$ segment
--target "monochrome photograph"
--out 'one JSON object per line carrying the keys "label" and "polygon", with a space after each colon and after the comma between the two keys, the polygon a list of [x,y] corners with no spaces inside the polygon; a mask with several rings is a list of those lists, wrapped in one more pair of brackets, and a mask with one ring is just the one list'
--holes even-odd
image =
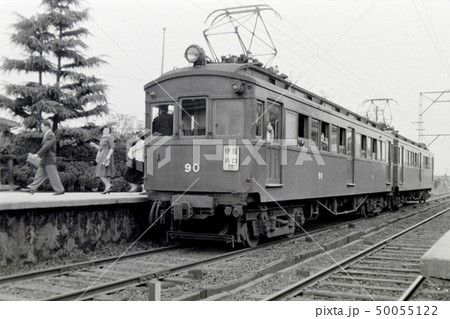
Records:
{"label": "monochrome photograph", "polygon": [[338,316],[366,318],[403,316],[444,318],[450,307],[450,148],[450,2],[435,0],[254,0],[147,0],[125,1],[99,0],[0,0],[0,293],[1,304],[12,313],[20,303],[20,315],[50,315],[48,301],[95,301],[90,303],[58,303],[55,317],[61,310],[77,316],[95,313],[116,317],[147,312],[192,318],[249,314],[270,318],[283,311],[307,318]]}

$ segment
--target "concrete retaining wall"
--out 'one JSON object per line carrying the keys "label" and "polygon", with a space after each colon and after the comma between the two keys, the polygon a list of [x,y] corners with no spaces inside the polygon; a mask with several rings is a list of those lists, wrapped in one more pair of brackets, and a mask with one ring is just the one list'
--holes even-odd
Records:
{"label": "concrete retaining wall", "polygon": [[113,243],[130,242],[136,239],[145,229],[148,223],[145,216],[149,209],[147,203],[97,206],[75,208],[71,207],[21,210],[17,211],[0,211],[0,266],[27,263],[57,258],[74,254],[91,252],[100,247]]}

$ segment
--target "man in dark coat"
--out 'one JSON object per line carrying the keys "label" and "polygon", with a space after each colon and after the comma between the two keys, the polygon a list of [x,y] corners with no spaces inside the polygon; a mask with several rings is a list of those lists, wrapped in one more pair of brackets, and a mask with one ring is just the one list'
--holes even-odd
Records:
{"label": "man in dark coat", "polygon": [[169,106],[165,105],[160,107],[160,114],[153,121],[152,128],[152,132],[155,133],[159,133],[159,135],[167,136],[171,136],[173,133],[173,116],[170,114],[168,114],[168,107]]}
{"label": "man in dark coat", "polygon": [[41,160],[32,183],[22,190],[33,194],[46,179],[48,178],[52,187],[55,191],[54,195],[62,195],[65,191],[60,179],[56,166],[56,138],[51,128],[51,123],[48,121],[44,121],[41,125],[41,129],[44,134],[41,144],[41,148],[36,154]]}

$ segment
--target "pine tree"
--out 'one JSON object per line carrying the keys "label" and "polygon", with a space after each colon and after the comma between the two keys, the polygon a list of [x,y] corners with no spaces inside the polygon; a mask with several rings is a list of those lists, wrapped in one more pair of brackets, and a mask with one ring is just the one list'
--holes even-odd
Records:
{"label": "pine tree", "polygon": [[[38,127],[44,116],[52,120],[54,130],[58,129],[58,124],[66,120],[108,113],[106,93],[107,87],[102,80],[93,76],[89,76],[81,71],[102,65],[106,62],[99,57],[86,57],[82,52],[88,47],[81,39],[90,34],[86,28],[78,26],[89,19],[88,9],[75,10],[74,7],[80,8],[80,0],[41,0],[46,12],[27,18],[19,16],[20,21],[13,25],[16,31],[11,37],[11,41],[23,49],[28,55],[25,60],[4,59],[2,67],[4,71],[12,71],[38,74],[38,82],[29,82],[23,85],[15,84],[9,84],[5,86],[6,96],[0,96],[0,107],[6,108],[24,119],[24,125],[28,128]],[[44,79],[48,79],[50,83],[44,83]]]}

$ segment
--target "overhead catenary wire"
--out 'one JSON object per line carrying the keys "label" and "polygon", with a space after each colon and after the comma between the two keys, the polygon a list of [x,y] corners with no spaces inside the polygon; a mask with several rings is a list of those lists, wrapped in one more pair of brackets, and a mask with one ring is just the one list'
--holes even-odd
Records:
{"label": "overhead catenary wire", "polygon": [[[325,53],[321,55],[320,60],[346,78],[352,81],[362,88],[373,96],[374,93],[377,96],[384,95],[368,85],[360,78],[341,63],[329,53],[329,50],[325,50],[303,32],[302,32],[309,41],[311,41]],[[347,100],[355,105],[355,109],[360,102],[353,101],[352,99],[345,95],[340,91],[333,88],[328,84],[326,84],[310,75],[309,72],[303,72],[299,67],[287,60],[277,56],[277,59],[282,61],[288,64],[301,74],[301,80],[305,76],[313,80],[317,83],[334,90],[337,93]],[[368,95],[363,95],[347,85],[344,84],[341,79],[338,79],[331,75],[330,72],[324,70],[318,66],[317,62],[310,64],[310,69],[314,69],[317,70],[346,90],[346,92],[350,92],[354,95],[357,96],[363,100],[367,99]],[[268,22],[266,23],[290,40],[290,43],[294,43],[301,47],[305,52],[309,52],[317,58],[317,53],[307,46],[302,44],[290,35],[278,28],[273,24]],[[311,60],[305,57],[294,50],[292,46],[285,45],[283,41],[278,41],[277,44],[291,52],[296,56],[309,64]],[[335,62],[346,70],[350,74],[347,74],[331,63],[325,60],[325,56],[332,58]],[[283,20],[286,21],[297,30],[301,32],[298,27],[291,23],[283,16]],[[243,5],[240,2],[235,0],[234,2],[239,5]],[[263,2],[267,4],[264,0]]]}
{"label": "overhead catenary wire", "polygon": [[448,76],[450,77],[450,66],[446,57],[445,52],[442,48],[442,46],[440,42],[439,37],[434,28],[434,26],[426,8],[426,7],[422,2],[424,12],[427,17],[430,27],[428,27],[426,22],[421,13],[414,0],[412,0],[415,9],[421,21],[426,34],[432,43],[432,47],[436,50],[437,55],[445,70]]}

